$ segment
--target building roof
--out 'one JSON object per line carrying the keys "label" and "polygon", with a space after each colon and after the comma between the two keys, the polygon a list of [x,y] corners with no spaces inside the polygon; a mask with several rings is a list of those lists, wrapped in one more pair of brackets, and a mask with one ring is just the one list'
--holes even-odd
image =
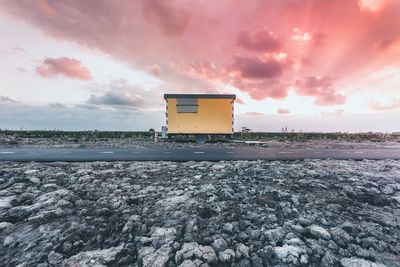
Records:
{"label": "building roof", "polygon": [[204,98],[211,99],[236,99],[236,95],[234,94],[164,94],[164,99],[173,98],[195,98],[206,99]]}

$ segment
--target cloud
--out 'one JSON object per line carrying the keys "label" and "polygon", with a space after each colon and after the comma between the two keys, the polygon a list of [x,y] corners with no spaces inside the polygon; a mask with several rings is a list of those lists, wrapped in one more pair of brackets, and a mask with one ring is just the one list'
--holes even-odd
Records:
{"label": "cloud", "polygon": [[9,97],[5,96],[0,96],[0,102],[16,103],[17,103],[19,102]]}
{"label": "cloud", "polygon": [[135,108],[142,106],[145,102],[143,98],[142,97],[138,95],[134,95],[127,92],[119,92],[109,91],[99,96],[91,95],[88,101],[86,102],[89,104],[97,105],[114,106],[126,106],[130,107]]}
{"label": "cloud", "polygon": [[53,108],[55,108],[62,109],[68,107],[64,104],[60,103],[56,102],[58,103],[50,103],[49,106]]}
{"label": "cloud", "polygon": [[188,13],[184,9],[172,6],[169,1],[159,0],[146,0],[143,7],[144,15],[147,20],[156,24],[160,29],[163,34],[170,36],[182,35],[188,26],[190,21],[190,17]]}
{"label": "cloud", "polygon": [[256,32],[252,32],[244,31],[240,32],[237,38],[237,44],[242,47],[248,50],[262,52],[275,52],[280,50],[282,46],[281,42],[274,36],[272,32],[271,32],[266,29]]}
{"label": "cloud", "polygon": [[146,90],[137,85],[132,85],[127,79],[120,79],[114,80],[107,84],[92,84],[89,88],[95,92],[102,92],[99,94],[92,94],[84,104],[79,106],[80,108],[92,109],[95,107],[110,107],[118,109],[128,109],[145,111],[154,110],[162,110],[164,105],[162,93],[156,90]]}
{"label": "cloud", "polygon": [[298,79],[295,83],[295,90],[299,96],[311,96],[315,97],[315,104],[322,106],[344,104],[346,101],[346,97],[338,93],[332,88],[333,80],[330,76],[322,77],[310,76],[302,79]]}
{"label": "cloud", "polygon": [[266,115],[260,112],[246,112],[245,115],[252,116],[261,116]]}
{"label": "cloud", "polygon": [[[234,85],[234,80],[241,79],[239,89],[257,99],[282,98],[287,94],[287,83],[291,84],[299,77],[306,77],[313,73],[318,73],[323,77],[329,75],[337,77],[343,88],[348,88],[364,73],[390,65],[396,66],[400,63],[398,50],[389,48],[383,53],[374,53],[381,42],[381,48],[394,47],[392,38],[400,37],[400,0],[384,0],[376,10],[368,2],[379,0],[350,1],[346,0],[324,1],[301,1],[297,0],[267,1],[254,0],[242,1],[223,0],[210,2],[202,0],[185,1],[177,0],[165,1],[159,0],[113,1],[43,0],[34,1],[24,0],[2,0],[0,4],[2,10],[27,23],[57,41],[78,44],[89,50],[100,51],[130,65],[134,68],[149,72],[163,80],[168,91],[185,92],[200,92],[223,85]],[[325,105],[344,102],[346,98],[331,87],[326,87],[316,95],[316,104]],[[192,67],[193,72],[186,72],[174,67],[176,62]],[[288,61],[284,62],[275,55],[286,53]],[[271,90],[267,85],[271,83],[275,85]],[[149,68],[157,65],[162,72],[161,76],[157,67]],[[294,28],[302,30],[293,33]],[[49,77],[53,74],[44,71]]]}
{"label": "cloud", "polygon": [[380,111],[390,110],[399,109],[400,107],[400,99],[393,99],[390,103],[386,104],[383,104],[373,100],[372,99],[369,103],[369,107],[372,109]]}
{"label": "cloud", "polygon": [[279,108],[277,111],[278,114],[288,114],[291,112],[287,109]]}
{"label": "cloud", "polygon": [[22,103],[13,103],[12,107],[5,105],[0,105],[0,112],[1,116],[0,125],[0,129],[24,129],[43,130],[47,129],[74,130],[91,130],[136,131],[142,130],[146,131],[150,128],[159,129],[161,122],[165,122],[165,116],[163,112],[155,111],[150,111],[143,113],[130,109],[107,109],[97,106],[93,109],[78,107],[73,105],[62,108],[53,107],[48,105],[30,105]]}
{"label": "cloud", "polygon": [[386,0],[358,0],[358,4],[359,4],[361,10],[364,11],[373,13],[377,11],[382,8],[383,5]]}
{"label": "cloud", "polygon": [[155,64],[153,65],[151,65],[147,67],[147,71],[157,77],[159,77],[161,73],[161,69],[159,65]]}
{"label": "cloud", "polygon": [[16,46],[14,48],[15,51],[25,53],[27,52],[24,48]]}
{"label": "cloud", "polygon": [[81,61],[72,58],[64,57],[58,58],[47,58],[43,61],[43,65],[36,68],[36,73],[43,77],[48,78],[54,78],[60,75],[75,79],[86,80],[91,80],[92,78],[90,72],[86,67],[82,66]]}
{"label": "cloud", "polygon": [[237,97],[235,101],[235,103],[243,105],[245,104],[245,101],[242,99],[238,97]]}
{"label": "cloud", "polygon": [[324,116],[342,116],[344,114],[344,110],[342,109],[337,109],[333,111],[323,111],[320,113]]}
{"label": "cloud", "polygon": [[284,99],[288,94],[289,88],[285,85],[276,80],[271,80],[251,81],[239,78],[233,81],[232,80],[232,85],[236,87],[240,90],[249,94],[252,99],[258,100],[262,100],[267,98],[280,99]]}
{"label": "cloud", "polygon": [[281,61],[271,56],[256,57],[240,56],[235,56],[231,67],[231,71],[239,73],[242,78],[253,79],[257,79],[272,78],[280,76],[284,73],[283,72],[288,65],[287,60]]}
{"label": "cloud", "polygon": [[27,70],[26,69],[21,67],[17,67],[17,70],[22,73],[27,72]]}
{"label": "cloud", "polygon": [[395,52],[399,52],[400,50],[400,36],[396,37],[393,37],[385,39],[377,43],[377,50],[381,52],[391,52],[391,51]]}

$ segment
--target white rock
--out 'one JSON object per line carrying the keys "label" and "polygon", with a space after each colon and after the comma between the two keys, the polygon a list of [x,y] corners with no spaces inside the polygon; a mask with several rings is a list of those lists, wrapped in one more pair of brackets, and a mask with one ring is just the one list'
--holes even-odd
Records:
{"label": "white rock", "polygon": [[0,208],[10,208],[12,207],[11,202],[17,197],[13,196],[8,196],[6,197],[1,197],[0,200]]}
{"label": "white rock", "polygon": [[138,256],[142,263],[143,267],[165,267],[171,255],[172,249],[172,247],[168,244],[166,244],[157,250],[153,250],[155,249],[151,247],[145,247],[139,250],[139,254]]}
{"label": "white rock", "polygon": [[62,266],[76,267],[103,266],[107,266],[107,264],[115,260],[118,254],[122,251],[124,244],[119,245],[121,246],[100,250],[95,250],[91,251],[81,252],[67,259],[62,262]]}
{"label": "white rock", "polygon": [[28,170],[24,172],[25,174],[30,175],[28,174],[33,174],[39,172],[39,170],[33,169],[32,170]]}
{"label": "white rock", "polygon": [[264,234],[267,239],[272,242],[278,243],[284,237],[285,233],[282,227],[278,227],[278,228],[270,230],[265,231]]}
{"label": "white rock", "polygon": [[33,184],[37,184],[40,183],[40,179],[36,177],[33,176],[28,178],[30,182],[35,183]]}
{"label": "white rock", "polygon": [[331,237],[330,233],[327,230],[320,226],[316,225],[312,225],[307,228],[309,231],[313,236],[325,239],[330,239]]}
{"label": "white rock", "polygon": [[225,165],[219,164],[215,164],[210,168],[213,170],[221,170],[225,168]]}
{"label": "white rock", "polygon": [[340,260],[341,266],[346,267],[386,267],[386,265],[378,263],[376,263],[366,260],[358,258],[353,257],[351,258],[343,258]]}
{"label": "white rock", "polygon": [[7,222],[0,222],[0,231],[4,230],[8,228],[14,224]]}
{"label": "white rock", "polygon": [[275,254],[279,260],[280,259],[283,263],[287,263],[298,264],[300,256],[303,254],[306,254],[306,252],[303,248],[296,246],[286,245],[286,244],[281,247],[276,247],[274,248]]}

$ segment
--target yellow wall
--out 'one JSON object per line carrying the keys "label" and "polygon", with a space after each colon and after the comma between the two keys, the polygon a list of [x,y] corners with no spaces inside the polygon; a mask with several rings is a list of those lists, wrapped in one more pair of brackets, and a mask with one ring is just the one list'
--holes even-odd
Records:
{"label": "yellow wall", "polygon": [[199,133],[206,134],[232,134],[232,107],[231,105],[232,99],[198,99],[198,113],[177,113],[177,109],[176,105],[177,103],[176,99],[170,98],[168,100],[168,133],[172,134],[176,134],[180,133],[185,134],[195,134]]}

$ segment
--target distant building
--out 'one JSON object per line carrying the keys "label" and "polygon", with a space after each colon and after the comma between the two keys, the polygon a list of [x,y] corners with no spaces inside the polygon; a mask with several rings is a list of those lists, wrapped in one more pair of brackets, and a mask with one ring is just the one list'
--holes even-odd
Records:
{"label": "distant building", "polygon": [[245,126],[241,128],[241,132],[244,133],[248,133],[252,131],[251,129]]}

